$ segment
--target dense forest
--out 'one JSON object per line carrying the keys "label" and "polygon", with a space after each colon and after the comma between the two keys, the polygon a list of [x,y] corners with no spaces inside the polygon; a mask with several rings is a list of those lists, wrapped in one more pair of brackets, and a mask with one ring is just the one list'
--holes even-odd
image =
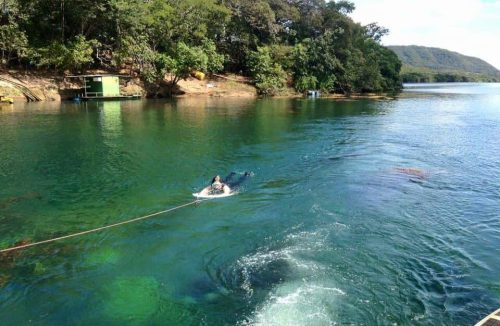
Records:
{"label": "dense forest", "polygon": [[341,93],[395,91],[401,89],[400,70],[402,64],[394,52],[380,44],[380,40],[388,31],[374,23],[364,26],[354,22],[348,15],[356,8],[350,1],[301,0],[27,0],[3,0],[0,30],[1,64],[5,68],[43,69],[55,71],[78,72],[96,68],[114,71],[125,67],[151,85],[169,84],[174,87],[179,80],[186,78],[196,70],[206,73],[233,72],[251,77],[260,93],[266,95],[277,94],[286,87],[292,87],[300,92],[310,89]]}
{"label": "dense forest", "polygon": [[464,55],[443,49],[419,46],[389,46],[389,48],[395,52],[403,63],[401,74],[404,82],[491,82],[500,81],[500,72],[494,67],[481,59]]}

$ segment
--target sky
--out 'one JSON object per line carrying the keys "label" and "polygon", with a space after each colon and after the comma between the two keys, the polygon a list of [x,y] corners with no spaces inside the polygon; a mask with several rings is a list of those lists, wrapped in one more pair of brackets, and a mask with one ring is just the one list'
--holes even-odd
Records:
{"label": "sky", "polygon": [[500,0],[350,0],[356,4],[356,10],[350,15],[354,20],[364,25],[369,23],[376,22],[380,25],[389,29],[389,35],[385,36],[381,42],[385,45],[417,45],[442,48],[483,59],[500,70]]}

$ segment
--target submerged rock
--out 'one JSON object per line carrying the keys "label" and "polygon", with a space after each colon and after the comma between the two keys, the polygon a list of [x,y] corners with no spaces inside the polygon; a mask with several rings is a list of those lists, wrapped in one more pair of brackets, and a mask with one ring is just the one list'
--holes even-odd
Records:
{"label": "submerged rock", "polygon": [[422,170],[417,168],[407,167],[399,167],[394,169],[396,172],[407,175],[419,178],[419,179],[423,179],[427,178],[428,174],[428,173]]}

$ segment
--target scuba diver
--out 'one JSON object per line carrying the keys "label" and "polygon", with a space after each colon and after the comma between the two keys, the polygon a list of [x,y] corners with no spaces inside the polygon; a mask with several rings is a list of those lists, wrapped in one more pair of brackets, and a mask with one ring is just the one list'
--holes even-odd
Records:
{"label": "scuba diver", "polygon": [[[208,195],[212,195],[229,194],[234,191],[238,189],[241,184],[252,174],[248,172],[243,173],[245,174],[239,174],[235,172],[231,172],[227,177],[223,179],[218,175],[213,178],[210,185],[203,189],[199,194]],[[239,178],[236,178],[237,175],[240,175]]]}
{"label": "scuba diver", "polygon": [[231,189],[227,184],[223,183],[219,175],[216,175],[212,180],[211,185],[204,189],[211,188],[207,190],[209,194],[229,194],[231,191]]}

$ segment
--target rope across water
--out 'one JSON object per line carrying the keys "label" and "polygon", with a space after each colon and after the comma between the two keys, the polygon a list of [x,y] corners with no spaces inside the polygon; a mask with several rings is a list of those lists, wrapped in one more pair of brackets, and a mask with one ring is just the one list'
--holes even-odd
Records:
{"label": "rope across water", "polygon": [[39,245],[53,242],[65,239],[87,234],[92,233],[130,223],[136,222],[142,220],[159,215],[170,212],[198,203],[205,201],[210,199],[196,199],[194,201],[168,209],[154,213],[143,216],[120,222],[112,224],[89,230],[79,232],[46,240],[36,242],[17,246],[5,249],[0,250],[0,253],[4,253],[20,249],[22,249]]}

